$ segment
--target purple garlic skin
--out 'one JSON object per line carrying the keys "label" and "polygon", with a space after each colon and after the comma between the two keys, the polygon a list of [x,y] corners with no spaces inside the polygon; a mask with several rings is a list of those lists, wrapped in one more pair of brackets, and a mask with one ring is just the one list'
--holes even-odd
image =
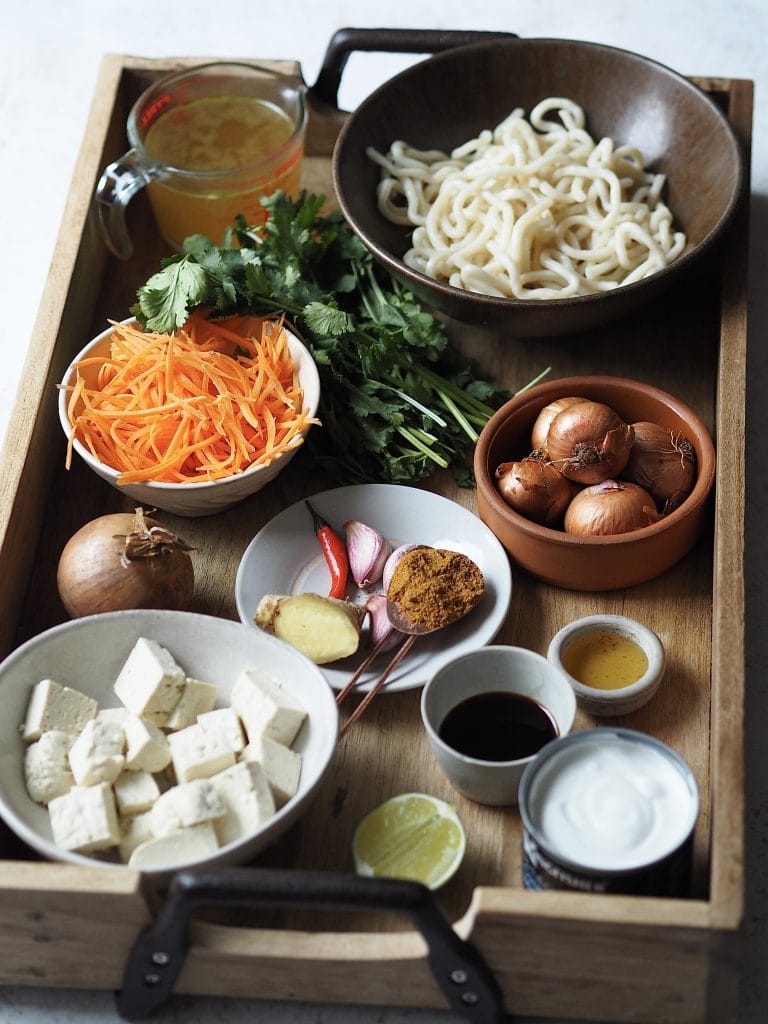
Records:
{"label": "purple garlic skin", "polygon": [[348,520],[344,525],[349,566],[351,574],[358,587],[365,590],[381,581],[385,565],[392,551],[391,543],[378,531],[364,523],[354,520]]}
{"label": "purple garlic skin", "polygon": [[386,651],[390,649],[403,638],[403,634],[392,625],[387,613],[387,600],[385,594],[374,594],[367,599],[365,607],[368,613],[369,623],[369,631],[368,645],[371,649],[387,637],[380,651]]}

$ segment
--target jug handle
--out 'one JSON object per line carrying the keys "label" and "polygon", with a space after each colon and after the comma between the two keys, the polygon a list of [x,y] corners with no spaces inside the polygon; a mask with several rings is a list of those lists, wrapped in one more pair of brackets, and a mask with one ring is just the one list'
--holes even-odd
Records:
{"label": "jug handle", "polygon": [[516,34],[498,31],[417,29],[399,28],[343,28],[336,31],[330,40],[315,84],[308,91],[311,97],[338,110],[338,93],[344,69],[351,53],[356,51],[371,52],[430,54],[472,43],[505,38],[516,38]]}
{"label": "jug handle", "polygon": [[113,254],[123,260],[129,259],[133,252],[133,246],[126,226],[126,207],[133,195],[151,181],[161,176],[159,171],[140,162],[133,148],[117,160],[109,164],[103,172],[96,187],[95,198],[102,234],[106,245]]}

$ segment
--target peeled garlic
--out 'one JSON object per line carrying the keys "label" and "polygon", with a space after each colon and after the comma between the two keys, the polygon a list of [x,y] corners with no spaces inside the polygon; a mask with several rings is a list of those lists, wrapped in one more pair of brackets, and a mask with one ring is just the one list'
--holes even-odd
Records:
{"label": "peeled garlic", "polygon": [[349,520],[344,525],[346,536],[347,552],[350,571],[358,587],[365,589],[375,584],[381,579],[385,563],[392,551],[391,543],[377,530],[359,521]]}

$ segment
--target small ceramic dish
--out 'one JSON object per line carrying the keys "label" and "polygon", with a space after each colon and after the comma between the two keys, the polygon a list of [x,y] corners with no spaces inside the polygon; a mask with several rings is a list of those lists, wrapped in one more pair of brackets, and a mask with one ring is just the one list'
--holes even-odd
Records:
{"label": "small ceramic dish", "polygon": [[[579,707],[595,716],[616,716],[629,714],[646,704],[656,692],[664,675],[666,658],[662,641],[651,629],[630,617],[598,614],[581,618],[566,625],[553,637],[547,652],[548,659],[564,673],[573,689]],[[592,680],[595,685],[589,685],[584,679]]]}
{"label": "small ceramic dish", "polygon": [[562,669],[536,652],[515,646],[491,645],[458,656],[437,670],[423,689],[421,701],[422,719],[433,754],[451,784],[459,793],[476,802],[492,806],[515,805],[518,801],[518,786],[526,767],[546,743],[570,733],[576,710],[576,698]]}
{"label": "small ceramic dish", "polygon": [[[195,483],[173,483],[147,482],[120,484],[118,471],[96,458],[76,437],[73,441],[73,449],[93,471],[123,494],[144,506],[162,510],[179,516],[196,517],[210,515],[223,511],[256,493],[274,479],[287,465],[298,450],[310,427],[308,426],[294,445],[275,457],[269,464],[256,466],[220,480]],[[316,365],[309,351],[296,335],[286,328],[289,347],[303,392],[305,407],[311,420],[316,414],[320,396],[320,381]],[[72,430],[68,412],[69,388],[74,376],[74,366],[82,360],[107,355],[114,327],[110,327],[97,336],[77,354],[64,375],[59,393],[58,410],[62,429],[68,439]],[[87,383],[93,383],[98,372],[98,363],[81,371]],[[124,323],[136,323],[129,319]]]}

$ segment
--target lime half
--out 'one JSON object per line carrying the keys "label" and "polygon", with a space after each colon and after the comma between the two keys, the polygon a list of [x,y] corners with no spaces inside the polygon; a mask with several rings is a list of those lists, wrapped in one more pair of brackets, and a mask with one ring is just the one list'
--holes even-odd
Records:
{"label": "lime half", "polygon": [[453,806],[428,794],[407,793],[392,797],[376,807],[360,822],[353,836],[352,849],[356,871],[359,875],[404,879],[417,881],[434,890],[446,883],[458,869],[466,850],[466,835],[461,822]]}

